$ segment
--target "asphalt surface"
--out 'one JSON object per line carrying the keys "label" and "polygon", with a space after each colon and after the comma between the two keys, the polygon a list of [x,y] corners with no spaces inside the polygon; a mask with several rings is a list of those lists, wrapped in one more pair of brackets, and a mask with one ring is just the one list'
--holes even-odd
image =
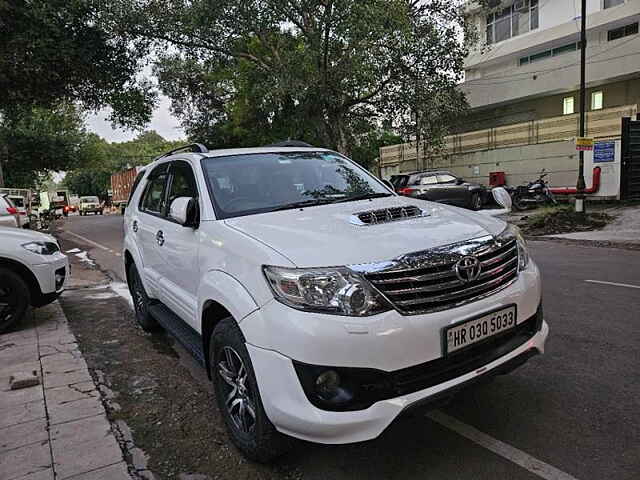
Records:
{"label": "asphalt surface", "polygon": [[[306,445],[290,462],[303,479],[393,478],[526,479],[640,479],[640,315],[640,287],[640,265],[640,252],[562,244],[557,242],[530,242],[531,253],[543,273],[545,318],[552,328],[545,355],[536,357],[512,374],[466,392],[449,405],[428,416],[422,413],[397,421],[377,440],[356,445],[332,446]],[[65,222],[61,236],[79,244],[113,278],[121,280],[122,216],[69,217]],[[194,362],[188,368],[195,379],[205,381]]]}

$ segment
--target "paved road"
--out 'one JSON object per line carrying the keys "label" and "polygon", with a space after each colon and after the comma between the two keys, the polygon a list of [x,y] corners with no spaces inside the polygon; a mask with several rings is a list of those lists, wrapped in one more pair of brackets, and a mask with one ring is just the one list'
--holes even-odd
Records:
{"label": "paved road", "polygon": [[[364,444],[340,447],[311,446],[296,462],[304,478],[446,478],[475,479],[479,478],[548,479],[640,479],[640,327],[640,252],[590,247],[570,246],[552,242],[530,242],[532,253],[543,273],[545,316],[552,329],[546,355],[537,357],[511,375],[499,378],[489,385],[472,390],[440,412],[395,423],[378,440]],[[122,217],[69,217],[64,230],[101,244],[84,244],[92,257],[105,269],[122,279],[119,254],[122,242]]]}

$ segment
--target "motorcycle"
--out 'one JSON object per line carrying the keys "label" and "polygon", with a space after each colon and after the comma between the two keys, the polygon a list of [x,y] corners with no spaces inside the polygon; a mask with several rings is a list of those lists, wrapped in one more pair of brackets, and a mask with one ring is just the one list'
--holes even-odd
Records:
{"label": "motorcycle", "polygon": [[538,179],[527,184],[508,189],[512,199],[513,207],[517,210],[525,210],[536,207],[540,205],[556,205],[557,203],[549,187],[548,183],[543,179],[548,175],[543,168]]}

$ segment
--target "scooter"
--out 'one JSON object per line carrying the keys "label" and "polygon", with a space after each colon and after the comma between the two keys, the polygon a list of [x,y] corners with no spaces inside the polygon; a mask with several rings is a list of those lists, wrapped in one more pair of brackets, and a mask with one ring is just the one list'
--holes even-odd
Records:
{"label": "scooter", "polygon": [[535,208],[540,205],[556,205],[557,202],[549,188],[548,183],[543,179],[548,175],[543,168],[538,179],[525,185],[521,185],[514,188],[509,188],[508,190],[512,198],[513,207],[517,210],[526,210],[531,208]]}

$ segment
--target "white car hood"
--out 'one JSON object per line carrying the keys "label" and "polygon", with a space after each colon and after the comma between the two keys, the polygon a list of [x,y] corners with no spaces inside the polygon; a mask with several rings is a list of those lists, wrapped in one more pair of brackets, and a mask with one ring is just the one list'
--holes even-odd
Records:
{"label": "white car hood", "polygon": [[[227,225],[271,247],[287,258],[298,267],[312,267],[350,265],[390,260],[404,254],[419,251],[488,235],[499,235],[507,225],[502,220],[461,209],[440,204],[400,196],[319,206],[225,219]],[[349,221],[354,213],[398,206],[416,205],[426,212],[427,216],[370,225],[355,225]]]}
{"label": "white car hood", "polygon": [[57,242],[53,236],[29,230],[6,227],[0,227],[0,247],[4,241],[17,241],[23,243],[37,241]]}

